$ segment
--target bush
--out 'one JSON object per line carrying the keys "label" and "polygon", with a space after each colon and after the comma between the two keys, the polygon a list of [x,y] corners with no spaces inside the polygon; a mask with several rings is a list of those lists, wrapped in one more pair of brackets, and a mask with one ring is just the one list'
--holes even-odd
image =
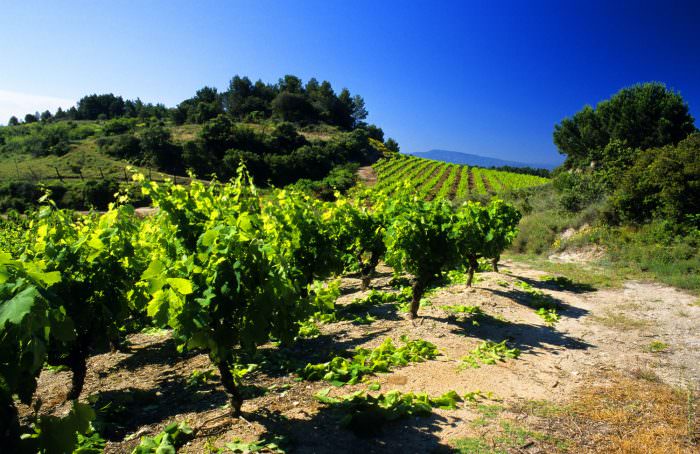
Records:
{"label": "bush", "polygon": [[104,152],[110,156],[120,159],[132,161],[140,161],[142,157],[141,146],[140,140],[134,134],[121,134],[123,135],[99,138],[97,142],[98,147]]}
{"label": "bush", "polygon": [[27,182],[11,182],[0,186],[0,211],[15,210],[21,212],[25,212],[37,206],[39,200],[48,189],[51,193],[51,198],[55,201],[61,200],[67,190],[64,186],[56,185],[45,187]]}
{"label": "bush", "polygon": [[605,192],[605,187],[601,178],[595,173],[591,171],[570,171],[558,174],[553,180],[554,188],[558,190],[559,194],[559,204],[561,208],[570,212],[577,212],[590,205],[598,202],[603,199]]}
{"label": "bush", "polygon": [[116,180],[109,179],[103,180],[89,180],[85,182],[84,189],[84,198],[86,207],[93,207],[100,210],[104,210],[107,209],[109,203],[113,202],[115,198],[113,195],[119,191],[119,184]]}
{"label": "bush", "polygon": [[135,119],[123,118],[120,118],[107,121],[102,125],[103,135],[117,135],[126,133],[131,131],[135,128],[136,121]]}
{"label": "bush", "polygon": [[642,152],[633,166],[622,175],[618,186],[612,197],[611,204],[613,210],[622,222],[644,223],[656,219],[668,219],[678,223],[694,224],[697,229],[700,225],[697,215],[700,211],[700,200],[697,196],[700,192],[700,133],[695,133],[675,146],[669,146],[659,149],[652,149]]}

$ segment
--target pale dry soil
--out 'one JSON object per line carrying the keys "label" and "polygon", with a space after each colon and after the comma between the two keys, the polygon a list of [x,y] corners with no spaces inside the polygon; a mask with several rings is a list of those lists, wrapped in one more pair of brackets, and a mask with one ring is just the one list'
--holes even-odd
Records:
{"label": "pale dry soil", "polygon": [[357,175],[361,182],[368,186],[373,186],[377,183],[378,177],[376,171],[370,166],[362,166],[357,170]]}
{"label": "pale dry soil", "polygon": [[[225,395],[217,377],[193,391],[184,388],[191,371],[211,368],[206,354],[178,354],[168,332],[131,335],[129,351],[92,356],[82,400],[90,400],[112,412],[111,420],[103,421],[101,432],[109,440],[107,452],[131,452],[141,435],[156,435],[169,421],[187,421],[198,434],[180,452],[209,452],[209,446],[219,447],[238,438],[248,441],[280,435],[286,437],[289,452],[312,453],[369,452],[449,452],[455,440],[466,437],[485,437],[499,427],[483,423],[489,407],[495,409],[497,417],[524,423],[528,417],[513,410],[530,401],[544,401],[562,405],[576,397],[577,389],[605,381],[610,373],[629,373],[653,377],[676,387],[697,388],[700,383],[700,310],[696,297],[656,283],[626,282],[622,288],[567,290],[542,280],[545,273],[516,262],[504,262],[499,273],[481,272],[473,289],[461,284],[444,287],[427,296],[431,304],[420,309],[420,320],[410,321],[391,304],[370,309],[377,321],[361,326],[348,321],[321,325],[321,337],[298,341],[293,347],[282,350],[270,345],[262,349],[268,360],[245,380],[244,419],[229,418]],[[368,379],[381,384],[381,393],[394,389],[440,395],[452,389],[462,394],[478,390],[492,397],[475,403],[463,403],[458,410],[436,410],[432,417],[401,420],[388,424],[379,436],[365,439],[338,427],[338,415],[317,402],[313,395],[329,383],[297,381],[294,370],[308,362],[322,362],[330,354],[358,347],[375,347],[390,336],[398,345],[402,335],[434,342],[441,354],[434,360],[414,364]],[[484,340],[505,341],[522,352],[519,358],[477,368],[460,368],[460,359]],[[527,303],[528,295],[513,283],[524,280],[559,304],[561,321],[549,328]],[[60,404],[68,388],[70,372],[43,372],[38,392],[46,410]],[[367,294],[359,290],[359,279],[343,278],[341,305]],[[477,305],[485,315],[475,319],[456,316],[441,307],[446,305]],[[509,447],[508,452],[552,452],[552,444],[543,447],[539,440],[527,440],[521,445]],[[392,270],[381,266],[371,287],[393,292],[389,284]],[[331,389],[331,396],[367,388],[367,383]],[[652,341],[658,348],[652,352]]]}

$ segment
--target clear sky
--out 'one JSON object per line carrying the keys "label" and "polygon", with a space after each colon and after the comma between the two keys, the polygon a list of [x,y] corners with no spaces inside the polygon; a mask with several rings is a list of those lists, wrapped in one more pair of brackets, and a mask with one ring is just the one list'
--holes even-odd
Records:
{"label": "clear sky", "polygon": [[108,92],[173,106],[207,84],[224,90],[235,73],[272,83],[285,74],[329,80],[337,90],[345,86],[365,97],[371,120],[399,141],[404,152],[439,148],[521,161],[553,163],[562,160],[552,143],[553,124],[588,104],[593,104],[636,82],[658,80],[681,92],[696,118],[700,117],[700,1],[553,1],[549,2],[387,1],[162,1],[146,1],[36,2],[3,2],[0,18],[0,122],[5,123],[10,115],[73,104],[83,94]]}

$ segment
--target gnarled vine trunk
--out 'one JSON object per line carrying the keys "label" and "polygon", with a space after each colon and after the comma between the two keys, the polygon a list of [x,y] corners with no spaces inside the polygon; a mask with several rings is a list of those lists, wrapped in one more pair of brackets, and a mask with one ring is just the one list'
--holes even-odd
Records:
{"label": "gnarled vine trunk", "polygon": [[231,406],[232,415],[235,417],[240,417],[243,399],[233,377],[228,364],[224,361],[223,361],[216,364],[220,374],[222,384],[229,395],[229,399]]}
{"label": "gnarled vine trunk", "polygon": [[84,340],[79,337],[71,347],[68,355],[61,355],[61,349],[57,350],[54,345],[49,351],[48,356],[48,364],[55,366],[67,366],[72,372],[71,388],[66,397],[67,400],[77,400],[82,392],[87,371],[87,348],[83,345],[87,345]]}
{"label": "gnarled vine trunk", "polygon": [[18,414],[17,410],[11,397],[7,398],[0,397],[0,442],[4,453],[5,452],[19,452],[20,428]]}
{"label": "gnarled vine trunk", "polygon": [[416,278],[412,286],[412,299],[410,309],[409,318],[413,319],[417,318],[417,314],[422,297],[427,287],[428,279],[424,277],[416,277]]}
{"label": "gnarled vine trunk", "polygon": [[71,389],[67,396],[67,400],[74,400],[79,398],[83,388],[87,370],[86,358],[87,354],[80,345],[76,345],[71,351],[68,357],[65,365],[71,369],[72,375]]}
{"label": "gnarled vine trunk", "polygon": [[357,259],[360,266],[361,284],[361,290],[367,290],[371,282],[372,276],[374,273],[379,261],[379,254],[372,253],[371,256],[367,262],[363,261],[361,253],[357,255]]}
{"label": "gnarled vine trunk", "polygon": [[500,255],[496,255],[492,260],[492,265],[494,272],[499,272],[498,264],[500,259]]}
{"label": "gnarled vine trunk", "polygon": [[467,286],[470,287],[472,286],[473,278],[475,272],[478,268],[478,261],[476,257],[469,257],[469,271],[467,283]]}

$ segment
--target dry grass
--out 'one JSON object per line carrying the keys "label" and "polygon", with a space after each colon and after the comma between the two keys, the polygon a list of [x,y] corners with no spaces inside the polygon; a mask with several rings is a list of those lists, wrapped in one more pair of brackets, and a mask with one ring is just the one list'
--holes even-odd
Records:
{"label": "dry grass", "polygon": [[579,447],[575,452],[648,453],[699,453],[698,439],[700,426],[697,418],[698,406],[697,396],[689,390],[677,389],[658,382],[617,375],[613,375],[606,384],[588,385],[582,388],[571,407],[572,415],[568,429],[576,428]]}
{"label": "dry grass", "polygon": [[612,310],[606,310],[602,316],[594,316],[593,319],[605,326],[616,329],[625,331],[642,329],[649,326],[649,322],[645,320],[642,320],[629,317],[619,312]]}
{"label": "dry grass", "polygon": [[188,124],[186,125],[174,126],[171,130],[173,140],[177,143],[183,143],[187,141],[194,140],[196,139],[199,133],[202,128],[202,125],[196,124]]}

